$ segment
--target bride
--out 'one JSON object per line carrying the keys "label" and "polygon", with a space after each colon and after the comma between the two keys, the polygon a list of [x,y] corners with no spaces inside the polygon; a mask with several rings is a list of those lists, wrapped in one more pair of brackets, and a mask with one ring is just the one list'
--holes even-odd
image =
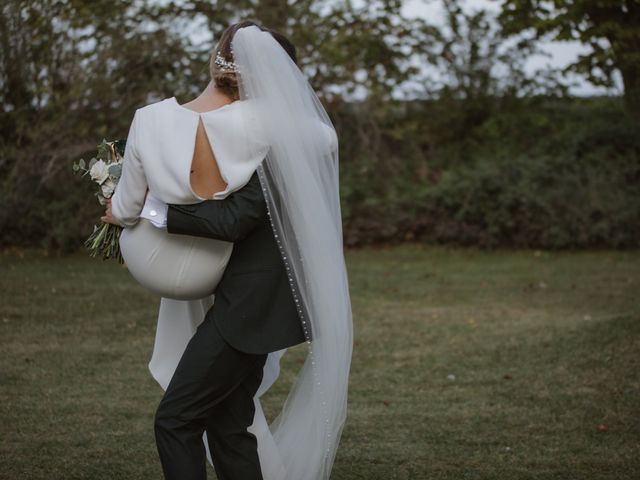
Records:
{"label": "bride", "polygon": [[[213,312],[218,286],[223,284],[227,265],[242,254],[233,239],[244,237],[214,234],[213,220],[198,213],[223,204],[258,182],[266,204],[273,244],[277,244],[298,314],[299,327],[308,345],[308,356],[277,418],[268,426],[258,400],[278,378],[280,358],[287,348],[269,349],[254,400],[255,412],[248,430],[256,437],[260,471],[265,479],[296,480],[329,478],[346,414],[347,387],[352,345],[351,309],[342,249],[341,217],[338,190],[338,163],[337,136],[325,111],[295,62],[295,50],[284,36],[248,21],[229,26],[216,47],[211,62],[212,81],[197,99],[182,106],[172,97],[137,110],[128,135],[121,180],[102,220],[124,226],[120,241],[123,257],[133,277],[161,297],[154,351],[148,368],[164,390],[179,380],[174,375],[197,331]],[[220,478],[228,478],[218,470],[216,445],[204,433],[204,444]],[[171,215],[193,225],[172,231]],[[245,331],[246,337],[261,335],[258,331]],[[245,295],[244,303],[253,304],[253,297]],[[283,346],[300,343],[289,339]],[[241,282],[233,288],[244,289]],[[218,322],[218,329],[228,328]]]}

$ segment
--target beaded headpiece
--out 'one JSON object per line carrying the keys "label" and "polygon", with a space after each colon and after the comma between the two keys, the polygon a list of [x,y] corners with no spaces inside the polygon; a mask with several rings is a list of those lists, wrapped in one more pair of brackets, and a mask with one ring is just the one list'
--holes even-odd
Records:
{"label": "beaded headpiece", "polygon": [[221,71],[228,72],[236,72],[237,70],[235,63],[232,61],[228,61],[224,58],[222,56],[219,51],[218,51],[214,60],[214,64],[219,67]]}

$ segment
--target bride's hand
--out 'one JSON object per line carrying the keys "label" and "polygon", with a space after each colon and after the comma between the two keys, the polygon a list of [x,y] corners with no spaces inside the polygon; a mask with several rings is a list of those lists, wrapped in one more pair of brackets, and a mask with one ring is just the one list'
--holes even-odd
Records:
{"label": "bride's hand", "polygon": [[107,223],[119,226],[119,224],[115,218],[112,214],[111,199],[107,199],[106,202],[106,208],[105,215],[100,218],[103,223]]}

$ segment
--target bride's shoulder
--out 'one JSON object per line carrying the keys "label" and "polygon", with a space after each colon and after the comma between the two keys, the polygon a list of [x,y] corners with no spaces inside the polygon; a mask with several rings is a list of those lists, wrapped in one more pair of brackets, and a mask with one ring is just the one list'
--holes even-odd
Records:
{"label": "bride's shoulder", "polygon": [[137,126],[138,129],[149,131],[166,127],[167,123],[173,116],[175,101],[175,97],[171,97],[149,103],[136,109],[134,117],[134,122]]}
{"label": "bride's shoulder", "polygon": [[138,108],[137,111],[138,115],[152,115],[161,111],[163,111],[169,108],[174,97],[170,98],[167,98],[160,100],[152,102],[144,106]]}

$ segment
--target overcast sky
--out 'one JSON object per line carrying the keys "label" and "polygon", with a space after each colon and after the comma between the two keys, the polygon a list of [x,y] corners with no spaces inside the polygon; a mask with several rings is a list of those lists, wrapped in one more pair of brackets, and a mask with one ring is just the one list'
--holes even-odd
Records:
{"label": "overcast sky", "polygon": [[[526,66],[529,71],[534,71],[549,64],[554,67],[562,67],[574,61],[579,54],[586,52],[588,48],[576,42],[549,42],[540,46],[552,56],[551,57],[541,56],[532,57]],[[403,12],[406,16],[424,18],[434,24],[443,25],[443,15],[442,2],[438,0],[404,0]],[[461,6],[467,11],[485,9],[497,13],[501,2],[494,0],[460,0]],[[589,95],[607,93],[607,89],[594,86],[577,76],[576,79],[580,85],[571,89],[571,93],[577,95]],[[617,89],[608,93],[619,93]]]}

